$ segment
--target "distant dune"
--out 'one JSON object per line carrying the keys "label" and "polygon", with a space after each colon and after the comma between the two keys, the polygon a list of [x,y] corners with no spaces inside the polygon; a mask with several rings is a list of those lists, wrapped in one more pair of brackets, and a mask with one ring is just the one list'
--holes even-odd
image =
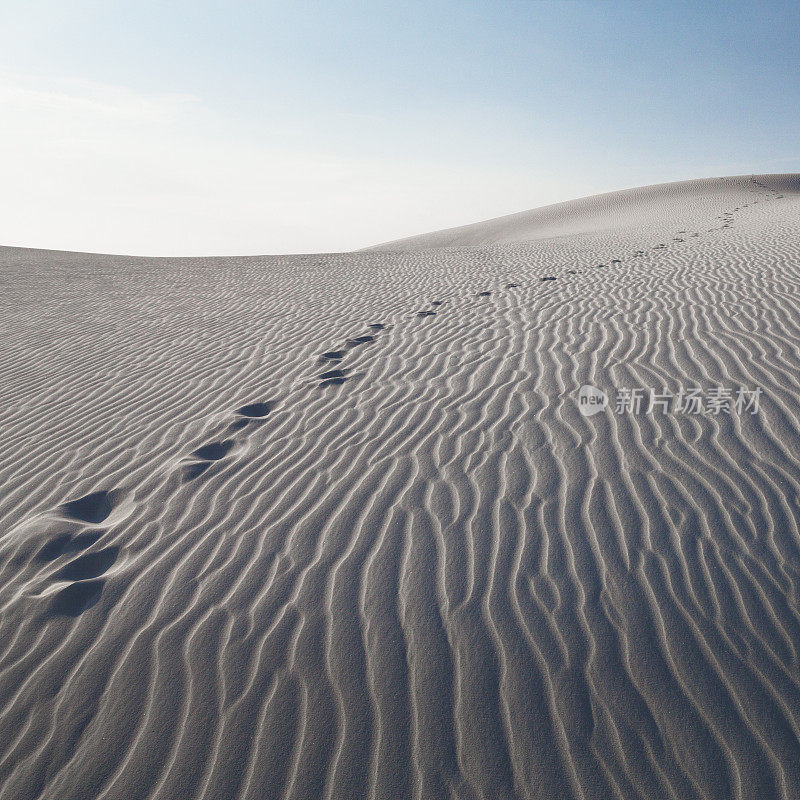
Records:
{"label": "distant dune", "polygon": [[0,248],[0,796],[1,800],[352,798],[799,799],[800,795],[800,175],[759,175],[681,182],[600,195],[345,254],[270,257],[156,259]]}
{"label": "distant dune", "polygon": [[[444,230],[378,245],[367,250],[402,250],[462,246],[482,246],[529,242],[560,236],[595,235],[605,233],[616,234],[643,226],[651,226],[660,218],[679,227],[691,226],[703,212],[713,213],[729,200],[747,196],[754,175],[723,178],[714,178],[655,185],[603,194],[548,206],[469,225]],[[800,191],[800,176],[793,174],[755,176],[766,181],[777,191],[795,194]]]}

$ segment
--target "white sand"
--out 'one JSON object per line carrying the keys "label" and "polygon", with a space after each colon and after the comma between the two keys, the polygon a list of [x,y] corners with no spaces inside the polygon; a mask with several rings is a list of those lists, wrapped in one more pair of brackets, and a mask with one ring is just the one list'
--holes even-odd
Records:
{"label": "white sand", "polygon": [[[0,796],[1,800],[116,798],[643,798],[800,798],[800,175],[764,175],[696,181],[618,192],[347,254],[255,258],[147,259],[0,248],[0,413]],[[579,414],[576,396],[584,383],[606,390],[724,386],[762,389],[759,414]]]}

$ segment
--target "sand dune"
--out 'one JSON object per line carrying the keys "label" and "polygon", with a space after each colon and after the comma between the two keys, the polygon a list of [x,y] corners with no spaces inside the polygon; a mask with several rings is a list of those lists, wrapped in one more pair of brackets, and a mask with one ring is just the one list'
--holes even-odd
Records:
{"label": "sand dune", "polygon": [[[800,798],[800,175],[763,175],[683,182],[598,196],[346,254],[253,258],[151,259],[0,248],[0,380],[0,797],[4,800],[114,798],[710,798]],[[708,403],[704,414],[614,407],[627,388],[673,394],[696,387]],[[581,414],[578,390],[586,384],[605,392],[611,404],[591,417]],[[731,391],[729,413],[710,413],[716,386]],[[758,408],[734,405],[738,390],[761,391]]]}

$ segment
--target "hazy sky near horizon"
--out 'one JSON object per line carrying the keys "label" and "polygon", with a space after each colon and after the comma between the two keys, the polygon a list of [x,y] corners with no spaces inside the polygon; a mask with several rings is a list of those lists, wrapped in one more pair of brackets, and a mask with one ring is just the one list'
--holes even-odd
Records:
{"label": "hazy sky near horizon", "polygon": [[610,0],[519,0],[515,2],[308,2],[52,0],[8,0],[0,5],[0,244],[147,255],[251,254],[347,250],[599,192],[666,181],[730,174],[800,171],[800,6],[795,2],[614,2]]}

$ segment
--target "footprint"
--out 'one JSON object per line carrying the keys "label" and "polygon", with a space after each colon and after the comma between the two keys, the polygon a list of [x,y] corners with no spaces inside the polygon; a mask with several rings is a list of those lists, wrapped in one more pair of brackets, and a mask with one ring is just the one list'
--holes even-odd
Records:
{"label": "footprint", "polygon": [[72,553],[87,548],[100,539],[105,531],[88,531],[75,535],[68,533],[58,535],[48,542],[40,549],[35,558],[39,561],[52,561],[68,553]]}
{"label": "footprint", "polygon": [[100,530],[88,531],[75,535],[67,545],[66,552],[76,552],[87,548],[99,540],[106,531]]}
{"label": "footprint", "polygon": [[491,291],[482,291],[477,294],[478,297],[487,297],[491,296]]}
{"label": "footprint", "polygon": [[335,377],[323,380],[319,384],[321,388],[324,388],[332,386],[340,386],[345,382],[346,378],[344,377]]}
{"label": "footprint", "polygon": [[44,545],[39,551],[36,556],[36,560],[41,561],[50,561],[54,560],[65,553],[68,545],[71,539],[71,534],[67,533],[56,536]]}
{"label": "footprint", "polygon": [[213,442],[202,446],[190,454],[198,461],[182,465],[182,472],[184,482],[195,479],[205,472],[211,465],[215,461],[222,459],[231,451],[235,444],[233,440],[230,439],[217,442]]}
{"label": "footprint", "polygon": [[61,510],[64,515],[72,519],[86,523],[95,524],[103,522],[111,513],[115,505],[113,493],[105,491],[98,491],[62,505]]}
{"label": "footprint", "polygon": [[431,305],[436,306],[441,306],[443,303],[443,301],[435,300],[437,301],[432,301]]}
{"label": "footprint", "polygon": [[555,281],[557,277],[553,276],[545,276],[547,277],[542,277],[541,280],[542,282],[549,281]]}
{"label": "footprint", "polygon": [[54,580],[81,581],[91,578],[97,578],[108,570],[115,562],[119,553],[119,547],[113,546],[95,552],[83,554],[66,565],[53,576]]}
{"label": "footprint", "polygon": [[262,421],[270,412],[272,408],[272,403],[268,401],[264,401],[245,405],[236,410],[237,419],[230,423],[229,428],[230,431],[238,431],[248,426],[251,422]]}
{"label": "footprint", "polygon": [[272,403],[268,401],[253,403],[243,406],[236,410],[236,414],[249,418],[262,418],[268,415],[272,409]]}
{"label": "footprint", "polygon": [[506,286],[507,289],[516,288],[518,288],[519,285],[516,283],[508,283]]}
{"label": "footprint", "polygon": [[98,602],[102,594],[105,580],[87,580],[70,584],[57,592],[51,601],[50,608],[52,615],[76,617]]}
{"label": "footprint", "polygon": [[370,343],[375,341],[375,337],[370,335],[363,335],[361,336],[355,337],[347,340],[345,345],[351,348],[356,347],[362,344]]}
{"label": "footprint", "polygon": [[424,311],[421,311],[417,313],[418,318],[419,317],[424,317],[435,316],[436,312],[428,310]]}
{"label": "footprint", "polygon": [[194,451],[191,455],[196,458],[206,461],[214,461],[222,459],[233,448],[234,444],[233,440],[225,440],[218,442],[213,442],[203,446]]}
{"label": "footprint", "polygon": [[368,325],[368,327],[373,330],[378,331],[386,329],[386,325],[382,323],[372,323]]}
{"label": "footprint", "polygon": [[340,350],[338,351],[330,351],[322,354],[321,359],[325,360],[336,361],[340,360],[345,356],[345,351]]}
{"label": "footprint", "polygon": [[321,380],[328,380],[340,378],[344,379],[346,377],[344,371],[339,369],[334,369],[323,373],[319,376]]}
{"label": "footprint", "polygon": [[197,462],[190,464],[184,465],[182,469],[184,481],[189,481],[198,477],[206,471],[210,466],[212,462]]}

